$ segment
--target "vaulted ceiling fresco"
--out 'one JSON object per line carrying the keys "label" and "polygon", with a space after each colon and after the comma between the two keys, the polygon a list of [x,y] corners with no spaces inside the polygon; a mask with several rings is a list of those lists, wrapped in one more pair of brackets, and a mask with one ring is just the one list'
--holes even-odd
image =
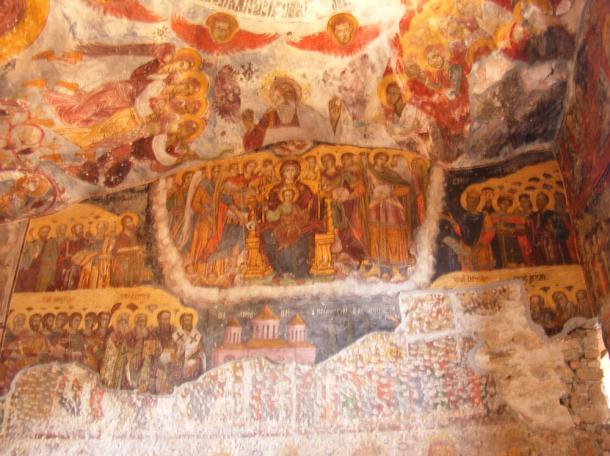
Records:
{"label": "vaulted ceiling fresco", "polygon": [[[580,424],[602,422],[606,415],[582,397],[581,382],[590,396],[601,395],[593,319],[609,296],[607,153],[610,114],[601,100],[608,100],[610,11],[603,0],[186,0],[7,0],[0,17],[0,435],[153,435],[160,441],[179,434],[210,443],[210,454],[278,454],[279,448],[309,438],[307,454],[330,454],[347,431],[358,437],[350,445],[350,454],[535,454],[531,447],[553,455],[562,444],[575,448],[577,435],[531,434],[532,429],[590,432]],[[377,440],[367,447],[370,431],[386,432],[388,441]],[[180,428],[160,426],[170,409]]]}
{"label": "vaulted ceiling fresco", "polygon": [[1,126],[2,180],[0,217],[5,220],[51,212],[90,195],[150,181],[194,160],[236,156],[282,142],[281,154],[293,154],[309,149],[312,143],[350,144],[355,146],[402,148],[431,160],[491,158],[554,137],[566,87],[567,66],[574,52],[574,37],[583,2],[579,0],[507,1],[454,0],[384,1],[371,6],[365,2],[262,2],[83,1],[75,2],[11,0],[1,15]]}

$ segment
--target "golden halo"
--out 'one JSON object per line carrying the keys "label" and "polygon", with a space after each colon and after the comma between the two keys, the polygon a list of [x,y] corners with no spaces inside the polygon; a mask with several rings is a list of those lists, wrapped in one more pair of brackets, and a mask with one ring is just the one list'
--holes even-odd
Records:
{"label": "golden halo", "polygon": [[133,212],[123,212],[125,213],[121,213],[118,217],[120,223],[122,223],[122,220],[126,217],[131,217],[136,227],[139,225],[139,217],[137,213]]}
{"label": "golden halo", "polygon": [[335,35],[335,28],[337,24],[342,23],[349,23],[352,28],[352,34],[356,31],[359,25],[357,20],[352,14],[348,13],[339,13],[330,17],[327,23],[326,31],[332,38],[334,42],[341,45],[345,45],[347,43],[342,43],[338,41]]}
{"label": "golden halo", "polygon": [[399,75],[392,74],[384,77],[380,82],[378,86],[378,97],[382,105],[386,108],[392,108],[392,106],[388,103],[387,98],[387,94],[386,92],[389,85],[394,83],[398,85],[403,95],[403,101],[408,102],[411,98],[411,93],[407,85],[407,81],[406,77]]}
{"label": "golden halo", "polygon": [[191,48],[182,48],[175,52],[171,60],[173,62],[181,60],[186,60],[192,62],[192,69],[196,70],[200,68],[202,64],[202,58],[198,52]]}
{"label": "golden halo", "polygon": [[518,23],[522,23],[523,19],[523,11],[526,4],[531,4],[543,13],[543,14],[551,16],[554,15],[554,8],[549,0],[521,0],[516,3],[513,10],[513,21]]}
{"label": "golden halo", "polygon": [[[563,189],[555,182],[559,179],[559,171],[556,162],[548,161],[526,166],[512,173],[502,177],[492,178],[485,181],[470,185],[460,194],[460,204],[465,210],[466,206],[466,197],[468,193],[482,193],[483,188],[490,187],[494,192],[494,196],[492,200],[494,209],[497,209],[498,196],[505,193],[512,195],[513,199],[512,207],[517,208],[519,204],[518,199],[519,195],[523,193],[528,194],[535,205],[536,196],[540,193],[544,193],[548,198],[548,209],[554,209],[555,205],[555,198],[554,193],[559,192],[563,193]],[[480,211],[485,203],[481,197],[478,209]]]}
{"label": "golden halo", "polygon": [[259,92],[260,96],[267,102],[272,105],[273,103],[271,95],[272,93],[272,88],[281,81],[291,84],[295,89],[301,103],[309,97],[309,87],[304,81],[280,71],[272,71],[263,77],[262,80]]}
{"label": "golden halo", "polygon": [[24,326],[29,325],[28,318],[29,320],[29,315],[25,315],[27,314],[23,312],[16,312],[11,318],[10,323],[10,327],[14,332],[15,326],[15,321],[17,317],[22,316],[24,319]]}
{"label": "golden halo", "polygon": [[26,0],[27,5],[23,19],[8,33],[0,37],[0,65],[14,55],[22,51],[31,45],[37,38],[42,31],[46,23],[49,12],[49,0]]}
{"label": "golden halo", "polygon": [[172,317],[172,321],[174,325],[178,328],[181,328],[180,323],[180,317],[184,314],[188,314],[192,316],[193,320],[193,328],[197,328],[198,321],[199,315],[196,311],[186,308],[180,310],[182,311],[173,313]]}
{"label": "golden halo", "polygon": [[418,158],[413,158],[410,163],[410,169],[414,172],[418,171],[418,169],[416,166],[416,164],[422,163],[425,171],[426,170],[427,171],[430,165],[429,164],[424,158],[422,158],[416,157]]}
{"label": "golden halo", "polygon": [[151,327],[151,322],[152,314],[147,311],[143,309],[138,308],[133,310],[132,311],[132,315],[131,313],[130,318],[129,325],[130,323],[130,328],[135,328],[136,323],[136,319],[138,315],[144,315],[146,318],[146,326],[150,331]]}
{"label": "golden halo", "polygon": [[280,190],[279,198],[282,203],[286,202],[285,199],[284,193],[287,189],[293,192],[293,197],[291,201],[289,202],[295,202],[298,198],[300,193],[298,189],[295,185],[284,185]]}
{"label": "golden halo", "polygon": [[[207,17],[205,24],[210,32],[210,36],[214,42],[221,43],[225,43],[231,40],[239,28],[239,23],[235,17],[226,13],[218,12],[214,13]],[[211,30],[216,22],[219,21],[225,22],[229,24],[230,32],[228,37],[222,41],[218,41],[213,35]]]}
{"label": "golden halo", "polygon": [[199,89],[194,93],[185,97],[191,98],[204,97],[209,87],[209,80],[203,73],[195,71],[188,71],[180,74],[178,81],[182,82],[188,79],[192,79],[196,80],[199,84]]}
{"label": "golden halo", "polygon": [[132,323],[132,318],[133,318],[135,314],[123,307],[117,311],[113,313],[111,317],[110,326],[116,328],[119,317],[119,316],[123,315],[127,315],[129,329],[133,327]]}
{"label": "golden halo", "polygon": [[197,125],[195,131],[188,136],[183,138],[186,142],[190,142],[197,138],[201,134],[204,129],[205,125],[202,119],[199,117],[191,115],[182,115],[175,121],[170,125],[170,129],[178,127],[181,123],[189,122],[193,122]]}
{"label": "golden halo", "polygon": [[199,117],[203,117],[207,109],[208,105],[207,99],[204,97],[202,97],[200,93],[196,93],[190,96],[177,96],[172,99],[179,100],[184,100],[185,102],[192,101],[199,101],[200,103],[199,107],[196,111],[191,113],[179,112],[172,107],[172,111],[180,115],[190,115]]}
{"label": "golden halo", "polygon": [[513,208],[515,201],[515,194],[504,191],[494,198],[494,202],[495,206],[493,207],[500,207],[499,203],[501,199],[505,200],[509,200],[511,204],[510,204],[509,208]]}
{"label": "golden halo", "polygon": [[104,223],[106,227],[105,234],[106,237],[110,235],[116,227],[117,219],[115,218],[99,218],[101,219],[90,221],[85,229],[94,236],[98,236],[99,232],[98,228],[99,224]]}
{"label": "golden halo", "polygon": [[41,228],[45,227],[45,226],[49,228],[49,233],[48,238],[53,238],[56,236],[55,229],[55,225],[51,225],[50,223],[42,223],[44,224],[39,224],[32,226],[28,233],[29,238],[33,241],[37,240],[39,237],[39,232]]}
{"label": "golden halo", "polygon": [[438,71],[438,69],[430,65],[428,61],[428,55],[431,51],[435,51],[440,54],[443,58],[445,63],[447,62],[449,55],[448,49],[443,41],[433,41],[422,47],[420,51],[421,59],[423,64],[428,70],[433,71]]}

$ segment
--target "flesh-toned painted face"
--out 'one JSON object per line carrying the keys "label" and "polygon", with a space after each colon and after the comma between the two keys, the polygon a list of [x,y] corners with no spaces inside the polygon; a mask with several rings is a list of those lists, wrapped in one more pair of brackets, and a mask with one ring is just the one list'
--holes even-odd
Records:
{"label": "flesh-toned painted face", "polygon": [[545,209],[548,204],[549,200],[545,193],[539,193],[536,197],[536,206],[538,210],[542,210]]}
{"label": "flesh-toned painted face", "polygon": [[427,60],[429,65],[433,68],[438,69],[442,68],[442,67],[444,63],[444,58],[440,53],[436,52],[432,52],[427,55]]}
{"label": "flesh-toned painted face", "polygon": [[475,211],[477,209],[480,202],[480,197],[478,194],[474,193],[469,193],[468,195],[467,193],[466,201],[467,209],[471,211]]}
{"label": "flesh-toned painted face", "polygon": [[288,165],[282,170],[282,174],[287,181],[293,181],[297,176],[298,175],[298,171],[297,167],[292,165]]}
{"label": "flesh-toned painted face", "polygon": [[225,42],[230,39],[231,31],[231,27],[229,23],[225,21],[218,20],[214,22],[211,28],[211,32],[213,39],[217,42]]}
{"label": "flesh-toned painted face", "polygon": [[351,24],[347,22],[343,22],[337,24],[334,28],[334,33],[335,37],[340,44],[348,44],[352,39],[353,33],[353,29]]}
{"label": "flesh-toned painted face", "polygon": [[46,226],[42,226],[44,227],[41,227],[38,233],[40,238],[41,239],[45,239],[49,236],[50,232],[50,227]]}
{"label": "flesh-toned painted face", "polygon": [[519,197],[519,201],[520,207],[524,210],[530,210],[532,207],[532,203],[530,198],[528,195],[524,195]]}
{"label": "flesh-toned painted face", "polygon": [[166,311],[164,311],[158,316],[159,326],[162,328],[169,328],[171,323],[171,316],[170,312]]}
{"label": "flesh-toned painted face", "polygon": [[322,157],[322,163],[324,168],[326,169],[330,169],[334,167],[336,163],[335,157],[331,155],[326,155]]}
{"label": "flesh-toned painted face", "polygon": [[181,327],[186,331],[191,331],[193,327],[193,319],[192,315],[183,315],[180,320]]}
{"label": "flesh-toned painted face", "polygon": [[384,167],[387,165],[388,161],[388,156],[385,154],[378,154],[374,159],[376,168],[377,167]]}
{"label": "flesh-toned painted face", "polygon": [[394,105],[401,100],[402,100],[402,94],[400,89],[397,84],[389,84],[386,89],[386,95],[387,101],[390,105]]}
{"label": "flesh-toned painted face", "polygon": [[552,295],[554,303],[559,306],[564,306],[568,304],[568,300],[566,295],[562,292],[556,292]]}

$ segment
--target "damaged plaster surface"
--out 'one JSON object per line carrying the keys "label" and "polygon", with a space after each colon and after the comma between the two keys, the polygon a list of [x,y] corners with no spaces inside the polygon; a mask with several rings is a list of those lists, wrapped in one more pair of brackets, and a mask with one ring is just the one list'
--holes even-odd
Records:
{"label": "damaged plaster surface", "polygon": [[[483,454],[505,454],[514,447],[535,454],[577,454],[576,441],[582,430],[560,398],[573,394],[563,381],[568,365],[563,353],[575,342],[563,333],[549,341],[527,315],[524,288],[516,281],[496,285],[463,289],[456,293],[436,290],[404,293],[401,299],[402,324],[393,334],[373,333],[317,366],[275,365],[263,360],[236,361],[214,369],[196,381],[183,385],[167,397],[108,390],[100,386],[95,376],[75,365],[41,365],[20,373],[4,402],[2,431],[7,450],[29,451],[59,448],[99,455],[110,450],[125,454],[148,440],[150,451],[186,450],[204,445],[208,454],[281,454],[290,446],[294,454],[325,454],[340,442],[351,455],[369,447],[368,454],[401,454],[401,450],[422,454],[436,445],[443,445],[456,455],[477,451]],[[576,370],[582,380],[592,380]],[[604,419],[601,413],[596,423]]]}

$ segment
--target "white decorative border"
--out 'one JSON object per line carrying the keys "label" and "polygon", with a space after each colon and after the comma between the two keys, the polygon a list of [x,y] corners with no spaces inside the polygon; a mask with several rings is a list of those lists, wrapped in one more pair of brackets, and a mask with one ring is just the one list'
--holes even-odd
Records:
{"label": "white decorative border", "polygon": [[153,188],[152,211],[155,227],[155,238],[158,251],[157,260],[161,267],[166,287],[186,304],[199,308],[207,308],[219,303],[226,305],[233,305],[248,299],[298,298],[304,296],[333,296],[352,295],[369,296],[383,294],[390,294],[422,288],[428,285],[434,273],[434,264],[435,242],[438,232],[438,222],[444,202],[444,170],[439,166],[433,166],[430,171],[430,184],[428,190],[426,216],[418,231],[416,239],[417,252],[417,262],[412,275],[408,280],[400,283],[366,282],[354,278],[350,278],[328,282],[313,282],[302,285],[276,286],[270,285],[249,285],[223,289],[215,287],[197,287],[192,285],[186,276],[183,262],[170,234],[166,204],[167,188],[167,179],[160,179]]}

